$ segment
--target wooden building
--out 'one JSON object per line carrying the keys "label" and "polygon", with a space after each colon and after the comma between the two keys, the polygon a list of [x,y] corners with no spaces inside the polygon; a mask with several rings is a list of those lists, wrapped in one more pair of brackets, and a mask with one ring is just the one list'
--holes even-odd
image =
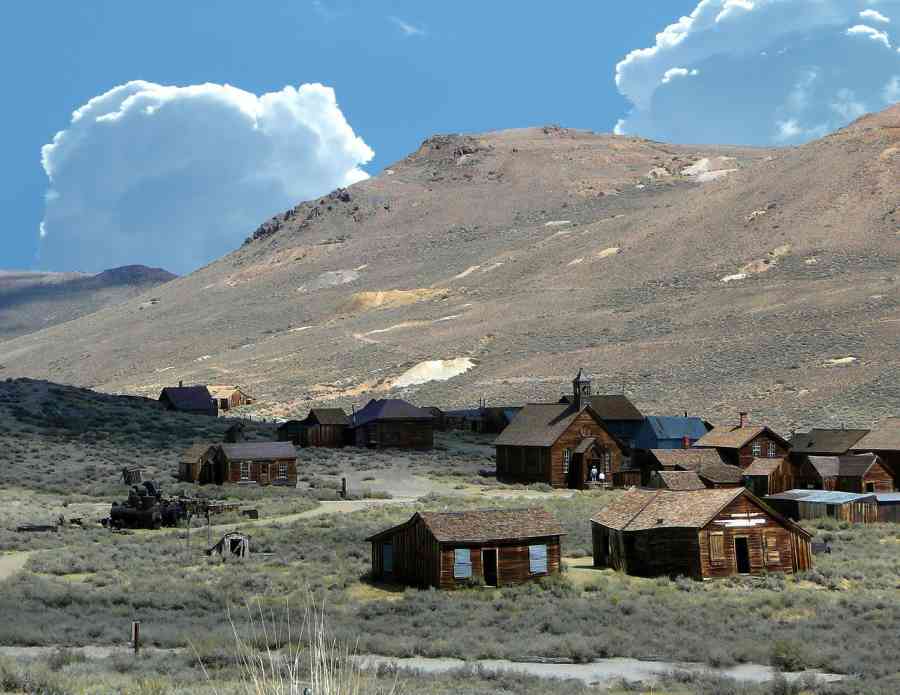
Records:
{"label": "wooden building", "polygon": [[640,457],[636,459],[639,463],[642,477],[641,484],[645,486],[652,486],[655,472],[660,471],[693,471],[699,474],[703,470],[709,471],[710,476],[709,486],[714,487],[722,483],[716,481],[735,481],[732,485],[741,485],[741,473],[730,467],[726,469],[720,469],[724,465],[717,451],[713,449],[703,449],[687,448],[685,449],[653,449],[642,451]]}
{"label": "wooden building", "polygon": [[746,487],[758,497],[763,497],[796,487],[794,479],[792,464],[786,458],[763,458],[754,459],[748,467],[742,470],[743,481]]}
{"label": "wooden building", "polygon": [[838,456],[850,453],[854,446],[870,431],[863,429],[827,428],[813,428],[808,432],[794,432],[789,441],[792,456]]}
{"label": "wooden building", "polygon": [[344,411],[338,408],[315,408],[310,410],[305,420],[291,420],[280,425],[277,429],[277,437],[279,441],[289,441],[298,446],[309,447],[343,447],[347,442],[350,420]]}
{"label": "wooden building", "polygon": [[812,567],[811,534],[764,503],[744,488],[684,491],[635,489],[628,492],[592,518],[594,562],[595,567],[607,567],[638,576],[686,576],[698,579],[725,577],[740,574],[758,575],[769,572],[794,573]]}
{"label": "wooden building", "polygon": [[891,492],[896,488],[893,476],[880,457],[872,453],[841,456],[806,456],[793,464],[798,473],[795,489],[814,489],[860,493],[867,492]]}
{"label": "wooden building", "polygon": [[715,449],[725,463],[746,469],[756,458],[783,458],[789,455],[790,445],[786,440],[766,426],[750,426],[746,420],[746,413],[741,413],[740,424],[734,427],[724,426],[716,427],[693,444],[694,448],[708,448]]}
{"label": "wooden building", "polygon": [[876,500],[878,507],[878,521],[884,523],[900,523],[900,492],[892,492],[888,493],[875,493]]}
{"label": "wooden building", "polygon": [[216,399],[219,411],[226,411],[246,405],[252,404],[256,400],[248,394],[239,386],[221,385],[209,385],[208,389],[213,398]]}
{"label": "wooden building", "polygon": [[900,417],[891,417],[886,419],[876,428],[856,443],[853,448],[853,453],[874,453],[879,456],[883,464],[890,472],[895,482],[895,488],[900,489]]}
{"label": "wooden building", "polygon": [[545,483],[558,488],[584,489],[591,485],[591,471],[596,467],[598,483],[610,487],[615,474],[623,469],[624,456],[622,443],[609,432],[587,399],[582,400],[579,394],[579,378],[576,377],[574,402],[527,404],[495,441],[498,480],[507,483]]}
{"label": "wooden building", "polygon": [[185,386],[180,381],[178,387],[167,387],[163,388],[158,399],[167,410],[189,413],[208,415],[214,417],[218,415],[217,401],[213,399],[206,386],[201,385]]}
{"label": "wooden building", "polygon": [[349,432],[350,441],[357,447],[419,449],[424,450],[433,448],[434,441],[433,418],[431,413],[400,399],[373,399],[362,409],[354,413],[350,419]]}
{"label": "wooden building", "polygon": [[198,482],[200,478],[202,465],[207,454],[214,444],[207,442],[196,442],[180,456],[179,461],[178,480],[185,482]]}
{"label": "wooden building", "polygon": [[448,429],[465,430],[485,434],[501,434],[515,417],[522,408],[518,406],[490,406],[482,405],[477,408],[454,410],[448,411],[445,416]]}
{"label": "wooden building", "polygon": [[365,539],[372,544],[372,579],[389,581],[422,587],[431,586],[443,589],[450,589],[475,583],[496,586],[518,584],[560,572],[560,538],[565,534],[561,526],[549,512],[536,508],[445,512],[417,512],[406,522]]}
{"label": "wooden building", "polygon": [[872,523],[878,521],[878,506],[875,494],[861,494],[838,491],[794,489],[768,496],[764,499],[768,504],[786,516],[796,521],[828,517],[852,523]]}
{"label": "wooden building", "polygon": [[281,485],[295,487],[297,482],[297,457],[293,444],[286,442],[251,442],[253,443],[220,444],[213,447],[204,455],[198,482],[219,484],[228,483],[247,485]]}

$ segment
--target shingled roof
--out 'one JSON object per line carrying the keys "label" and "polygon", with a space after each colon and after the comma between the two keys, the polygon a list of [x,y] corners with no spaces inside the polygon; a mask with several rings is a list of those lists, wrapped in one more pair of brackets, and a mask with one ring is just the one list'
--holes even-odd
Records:
{"label": "shingled roof", "polygon": [[779,469],[784,462],[784,458],[754,458],[750,464],[743,471],[743,475],[748,476],[765,476],[767,477]]}
{"label": "shingled roof", "polygon": [[[643,420],[644,416],[626,396],[621,394],[590,395],[588,403],[602,420]],[[572,404],[575,398],[571,395],[566,395],[561,398],[561,403]]]}
{"label": "shingled roof", "polygon": [[228,398],[236,392],[240,392],[246,394],[241,387],[229,385],[215,384],[217,385],[208,385],[208,390],[214,397],[222,399]]}
{"label": "shingled roof", "polygon": [[838,475],[842,477],[863,477],[874,464],[879,461],[877,455],[870,453],[864,454],[842,456],[838,457]]}
{"label": "shingled roof", "polygon": [[664,489],[685,491],[686,490],[701,490],[707,488],[695,471],[665,470],[655,471],[660,481],[659,487]]}
{"label": "shingled roof", "polygon": [[789,439],[792,451],[799,454],[828,454],[839,455],[847,452],[870,431],[863,429],[835,429],[813,428],[807,433],[796,433]]}
{"label": "shingled roof", "polygon": [[592,518],[592,522],[618,531],[640,531],[665,528],[703,528],[723,509],[739,496],[746,495],[765,511],[786,526],[809,538],[810,534],[751,494],[745,487],[687,491],[634,489],[627,492],[615,502],[602,510]]}
{"label": "shingled roof", "polygon": [[856,451],[900,451],[900,417],[892,417],[886,419],[875,429],[858,441],[852,448]]}
{"label": "shingled roof", "polygon": [[355,413],[351,419],[350,426],[355,427],[381,420],[416,420],[431,421],[435,418],[429,411],[415,406],[401,399],[372,399],[360,410]]}
{"label": "shingled roof", "polygon": [[783,443],[786,447],[790,444],[779,435],[766,426],[720,427],[715,428],[693,444],[694,447],[703,448],[739,449],[764,432]]}
{"label": "shingled roof", "polygon": [[839,460],[837,456],[809,456],[806,458],[822,479],[835,477],[838,475],[839,465]]}
{"label": "shingled roof", "polygon": [[475,543],[504,540],[525,539],[567,535],[562,527],[551,513],[541,508],[525,508],[521,509],[496,509],[450,512],[417,512],[409,521],[376,534],[365,540],[372,541],[388,535],[420,519],[439,543]]}
{"label": "shingled roof", "polygon": [[269,460],[296,459],[296,450],[291,442],[246,442],[231,444],[220,444],[219,446],[223,453],[230,461],[251,460]]}
{"label": "shingled roof", "polygon": [[697,469],[697,473],[701,479],[713,484],[724,485],[741,485],[743,481],[743,476],[744,472],[741,468],[722,462],[716,462],[702,465]]}
{"label": "shingled roof", "polygon": [[651,449],[650,452],[662,466],[673,468],[678,468],[684,470],[697,470],[701,465],[718,464],[723,462],[719,454],[715,449],[698,449],[689,448],[685,449]]}

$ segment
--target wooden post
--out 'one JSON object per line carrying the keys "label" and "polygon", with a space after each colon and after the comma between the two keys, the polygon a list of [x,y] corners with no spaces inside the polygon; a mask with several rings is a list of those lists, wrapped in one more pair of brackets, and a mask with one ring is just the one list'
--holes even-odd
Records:
{"label": "wooden post", "polygon": [[141,621],[132,621],[132,640],[134,653],[136,656],[139,652],[140,646],[140,629]]}
{"label": "wooden post", "polygon": [[342,477],[342,484],[341,495],[343,499],[347,499],[347,481],[346,477]]}

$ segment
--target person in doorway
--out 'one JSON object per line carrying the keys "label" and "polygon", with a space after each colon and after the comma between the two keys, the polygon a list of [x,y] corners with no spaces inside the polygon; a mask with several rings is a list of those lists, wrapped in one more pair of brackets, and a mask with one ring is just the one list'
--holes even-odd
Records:
{"label": "person in doorway", "polygon": [[590,479],[593,483],[594,482],[598,481],[599,472],[596,466],[596,464],[594,464],[591,469],[590,472]]}

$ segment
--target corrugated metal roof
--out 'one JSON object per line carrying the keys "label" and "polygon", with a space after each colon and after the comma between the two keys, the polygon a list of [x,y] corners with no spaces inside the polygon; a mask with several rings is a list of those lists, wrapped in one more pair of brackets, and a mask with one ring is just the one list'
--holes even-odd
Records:
{"label": "corrugated metal roof", "polygon": [[879,504],[884,503],[893,503],[900,504],[900,492],[881,492],[877,493],[874,493],[877,500]]}
{"label": "corrugated metal roof", "polygon": [[434,418],[432,414],[426,410],[417,407],[401,399],[373,399],[351,417],[350,427],[359,426],[380,420],[415,420],[432,421]]}
{"label": "corrugated metal roof", "polygon": [[772,495],[769,495],[763,499],[800,501],[810,503],[835,504],[842,504],[867,500],[875,500],[875,493],[870,493],[862,494],[838,491],[795,489]]}
{"label": "corrugated metal roof", "polygon": [[838,455],[846,453],[862,438],[870,431],[863,429],[836,429],[814,428],[805,433],[795,433],[790,440],[792,451],[799,454],[829,454]]}
{"label": "corrugated metal roof", "polygon": [[529,508],[525,509],[496,509],[450,512],[417,512],[409,521],[376,534],[365,540],[369,541],[389,535],[396,530],[415,522],[419,517],[439,543],[485,542],[503,540],[537,538],[566,535],[564,529],[551,513],[541,508]]}
{"label": "corrugated metal roof", "polygon": [[900,417],[891,417],[886,419],[874,430],[864,437],[854,445],[853,449],[857,451],[900,451]]}

